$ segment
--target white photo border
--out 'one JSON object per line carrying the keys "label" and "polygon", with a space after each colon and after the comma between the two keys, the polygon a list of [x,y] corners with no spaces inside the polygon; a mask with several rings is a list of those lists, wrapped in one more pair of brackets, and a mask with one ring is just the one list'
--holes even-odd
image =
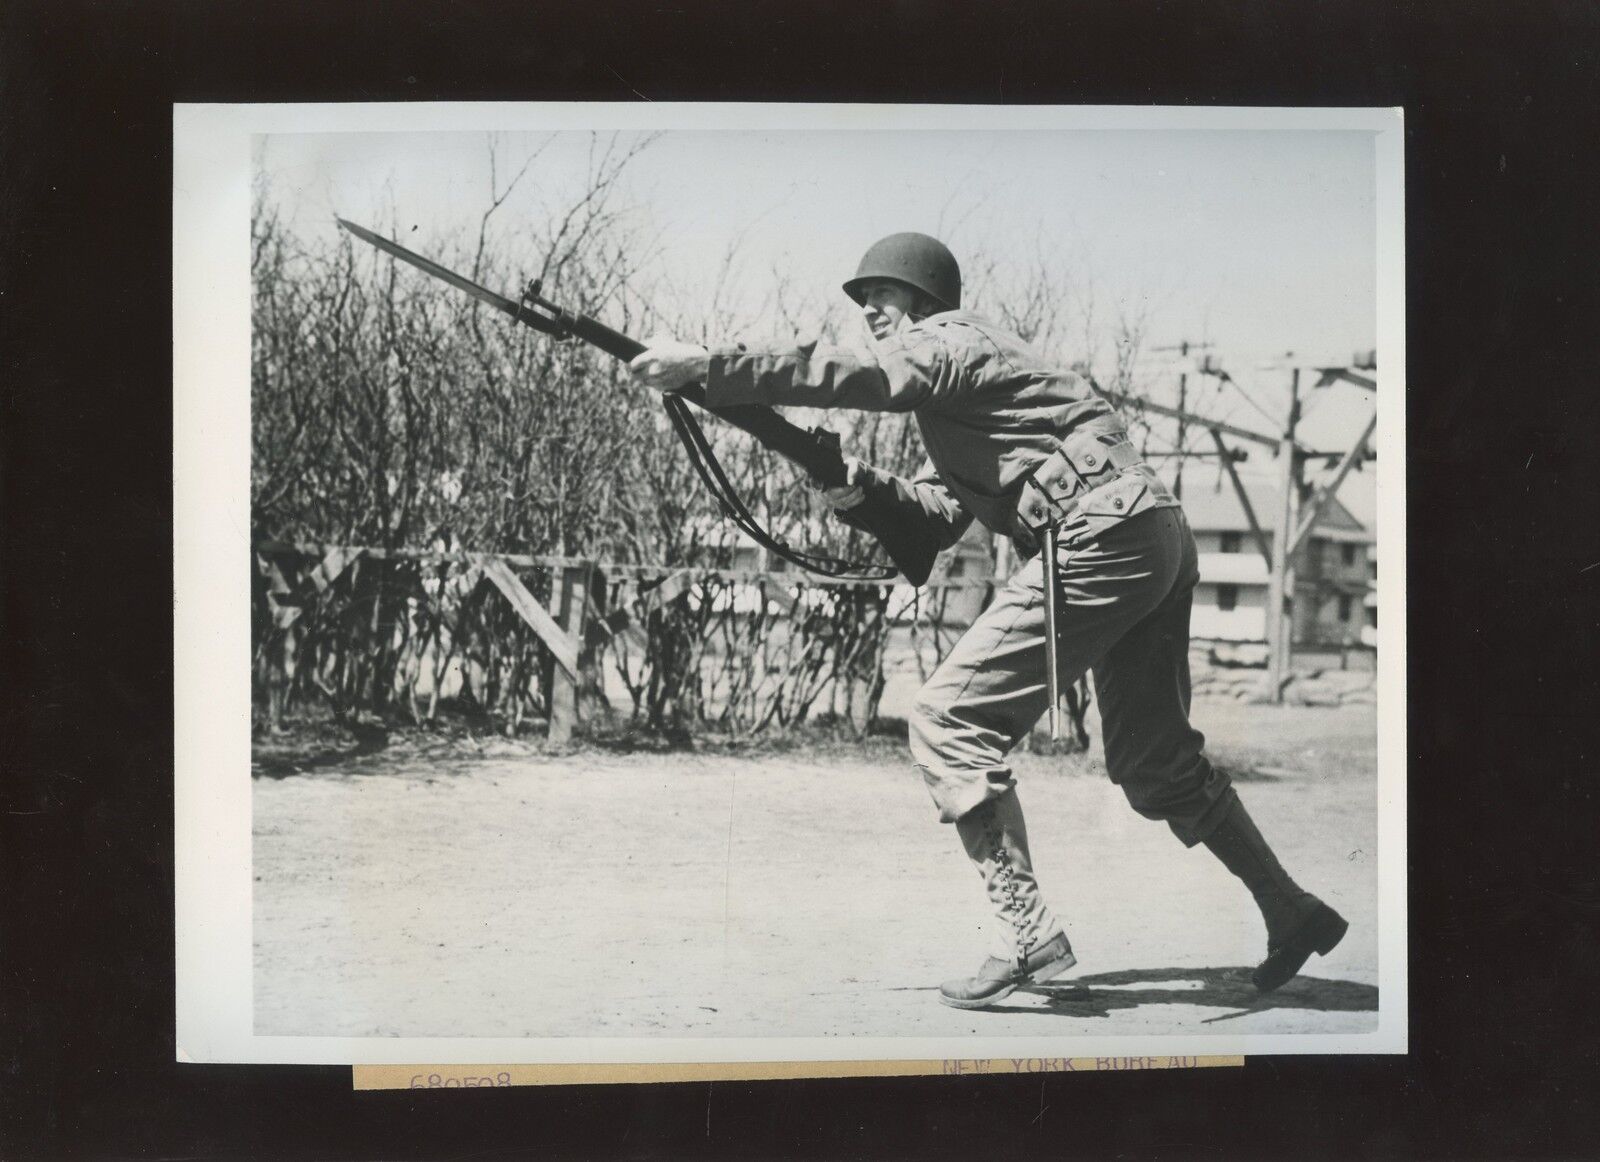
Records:
{"label": "white photo border", "polygon": [[[179,1061],[329,1064],[606,1063],[886,1060],[1068,1056],[1402,1053],[1407,1051],[1408,979],[1406,849],[1404,124],[1402,110],[1169,107],[596,103],[325,103],[174,106],[174,265],[175,937]],[[1378,693],[1379,1005],[1377,1029],[1359,1034],[1152,1034],[891,1038],[507,1038],[258,1036],[253,1033],[249,590],[243,579],[249,552],[250,390],[249,226],[253,138],[260,134],[297,133],[594,129],[838,130],[1354,130],[1374,133],[1376,164],[1378,350],[1382,361],[1376,437],[1379,557]]]}

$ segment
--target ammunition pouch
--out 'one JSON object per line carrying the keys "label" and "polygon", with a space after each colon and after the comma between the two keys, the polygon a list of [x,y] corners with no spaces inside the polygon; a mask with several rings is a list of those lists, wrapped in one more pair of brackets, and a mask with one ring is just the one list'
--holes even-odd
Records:
{"label": "ammunition pouch", "polygon": [[1061,439],[1056,450],[1042,461],[1024,483],[1018,499],[1013,540],[1024,557],[1036,553],[1044,527],[1055,527],[1068,544],[1088,540],[1130,517],[1155,508],[1176,507],[1179,503],[1134,447],[1121,426],[1101,428],[1090,423]]}

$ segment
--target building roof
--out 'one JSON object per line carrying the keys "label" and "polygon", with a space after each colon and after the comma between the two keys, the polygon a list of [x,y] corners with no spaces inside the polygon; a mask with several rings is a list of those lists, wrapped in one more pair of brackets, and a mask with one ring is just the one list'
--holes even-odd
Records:
{"label": "building roof", "polygon": [[[1182,506],[1192,528],[1198,532],[1248,531],[1250,526],[1233,487],[1226,478],[1214,483],[1185,473]],[[1317,535],[1340,540],[1370,541],[1373,535],[1335,497],[1329,501],[1314,530]],[[1274,524],[1280,503],[1278,488],[1273,483],[1245,478],[1243,483],[1256,517],[1264,529],[1270,531]]]}

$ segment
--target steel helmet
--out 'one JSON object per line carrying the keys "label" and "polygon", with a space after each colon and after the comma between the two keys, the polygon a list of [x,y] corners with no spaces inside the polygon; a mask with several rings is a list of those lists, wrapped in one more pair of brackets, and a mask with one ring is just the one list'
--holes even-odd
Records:
{"label": "steel helmet", "polygon": [[889,235],[871,246],[862,258],[854,277],[842,285],[845,293],[859,305],[865,300],[860,288],[861,284],[871,279],[891,279],[907,284],[931,297],[948,309],[956,309],[960,307],[961,279],[959,265],[950,250],[935,238],[915,231]]}

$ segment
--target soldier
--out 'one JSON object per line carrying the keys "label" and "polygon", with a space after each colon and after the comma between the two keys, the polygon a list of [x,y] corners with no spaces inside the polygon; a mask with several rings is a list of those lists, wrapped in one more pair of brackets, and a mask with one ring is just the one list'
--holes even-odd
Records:
{"label": "soldier", "polygon": [[[1033,873],[1023,813],[1007,755],[1047,708],[1045,565],[1058,571],[1057,656],[1062,684],[1092,672],[1100,701],[1107,772],[1141,816],[1165,822],[1187,847],[1203,844],[1250,889],[1265,922],[1268,952],[1252,975],[1257,989],[1270,992],[1295,975],[1312,953],[1327,954],[1348,927],[1335,911],[1296,884],[1275,857],[1225,775],[1207,762],[1202,735],[1189,724],[1188,636],[1191,599],[1198,576],[1195,542],[1178,502],[1131,445],[1121,417],[1078,376],[1050,363],[1005,329],[961,308],[961,277],[956,259],[939,240],[904,232],[873,244],[843,290],[860,306],[875,343],[871,357],[814,342],[781,348],[701,347],[659,337],[630,364],[638,381],[664,391],[703,381],[710,405],[763,404],[913,412],[932,467],[909,482],[854,463],[850,486],[828,494],[838,510],[860,502],[865,484],[891,487],[911,517],[935,527],[945,548],[975,519],[1014,542],[1028,561],[999,592],[920,691],[909,719],[910,750],[944,821],[953,823],[1006,932],[1006,956],[988,958],[974,975],[943,983],[940,1000],[959,1009],[991,1006],[1022,985],[1049,980],[1077,963],[1061,923],[1046,903]],[[1047,563],[1037,549],[1052,526],[1058,548]]]}

